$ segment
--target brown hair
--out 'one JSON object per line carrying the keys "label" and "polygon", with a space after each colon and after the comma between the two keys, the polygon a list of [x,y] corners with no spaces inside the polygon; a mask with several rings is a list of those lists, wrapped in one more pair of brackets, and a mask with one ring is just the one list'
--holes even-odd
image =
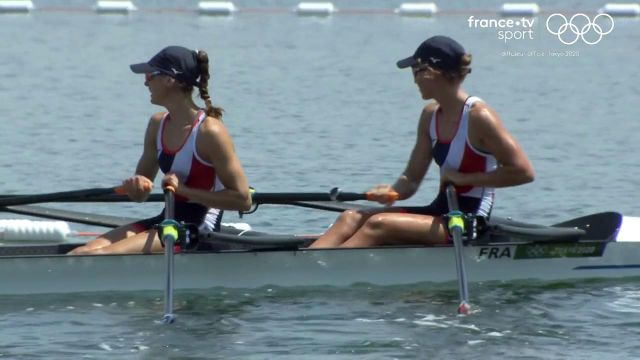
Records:
{"label": "brown hair", "polygon": [[460,65],[457,69],[451,70],[447,70],[447,71],[435,69],[434,70],[442,74],[447,80],[452,81],[458,80],[462,82],[469,73],[471,73],[471,67],[472,55],[467,53],[463,55],[460,61]]}
{"label": "brown hair", "polygon": [[205,111],[208,116],[212,116],[219,119],[222,119],[222,113],[224,110],[220,107],[214,106],[209,95],[209,88],[208,90],[210,74],[209,73],[209,57],[206,52],[202,50],[198,50],[196,57],[198,61],[198,65],[200,68],[200,85],[197,87],[200,91],[200,98],[203,100],[206,107]]}
{"label": "brown hair", "polygon": [[[205,110],[206,114],[215,118],[222,119],[223,109],[213,105],[208,89],[208,83],[210,78],[209,67],[209,61],[207,53],[202,50],[198,50],[196,56],[200,72],[199,89],[199,94],[201,99],[204,100],[206,109]],[[189,92],[193,91],[193,87],[186,85],[183,89]]]}

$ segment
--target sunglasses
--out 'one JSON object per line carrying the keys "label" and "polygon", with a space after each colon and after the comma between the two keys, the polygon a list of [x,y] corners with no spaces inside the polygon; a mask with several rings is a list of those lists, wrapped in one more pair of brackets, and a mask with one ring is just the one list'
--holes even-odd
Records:
{"label": "sunglasses", "polygon": [[148,82],[152,80],[155,77],[162,74],[160,71],[153,71],[155,72],[145,73],[145,80]]}

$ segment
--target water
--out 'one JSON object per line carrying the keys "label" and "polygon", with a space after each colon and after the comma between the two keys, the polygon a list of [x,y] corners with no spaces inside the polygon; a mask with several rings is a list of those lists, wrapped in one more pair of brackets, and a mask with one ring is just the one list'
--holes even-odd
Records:
{"label": "water", "polygon": [[495,358],[522,359],[636,359],[640,349],[636,339],[640,332],[637,278],[636,281],[559,283],[555,284],[488,284],[470,287],[477,310],[469,317],[455,315],[457,293],[422,284],[410,287],[380,287],[356,286],[347,289],[325,288],[265,288],[250,290],[213,289],[206,292],[182,293],[176,306],[179,317],[173,325],[167,326],[158,322],[162,307],[161,298],[148,293],[62,296],[40,296],[29,299],[2,298],[0,320],[5,325],[0,346],[0,354],[8,358],[92,358],[153,359],[158,358],[265,359],[409,359],[448,358],[480,359]]}
{"label": "water", "polygon": [[[50,1],[40,7],[74,6],[74,11],[42,11],[27,15],[1,15],[0,26],[3,37],[0,55],[0,188],[2,193],[33,193],[115,185],[134,171],[148,117],[160,109],[150,105],[142,77],[131,74],[127,65],[146,60],[165,45],[176,44],[207,49],[213,60],[213,99],[226,109],[225,121],[252,186],[261,191],[326,191],[337,185],[348,191],[364,191],[374,184],[393,182],[405,166],[415,138],[415,129],[422,104],[409,71],[396,70],[395,61],[410,54],[426,36],[443,32],[457,39],[474,55],[473,70],[464,87],[493,105],[533,162],[538,177],[533,184],[499,191],[494,214],[548,224],[599,211],[613,210],[639,216],[636,179],[640,178],[637,108],[640,90],[636,59],[640,49],[640,21],[617,18],[615,30],[595,46],[573,45],[578,56],[554,56],[550,53],[568,50],[537,23],[535,40],[503,42],[497,39],[496,29],[468,28],[468,14],[491,19],[493,15],[481,12],[447,14],[431,19],[402,18],[389,14],[338,14],[330,18],[300,18],[286,12],[246,12],[231,18],[206,18],[187,12],[140,12],[127,16],[99,16],[87,10],[93,3]],[[467,319],[455,316],[456,292],[423,284],[407,287],[310,288],[239,290],[217,289],[201,293],[178,293],[178,322],[169,328],[156,323],[162,311],[161,293],[85,294],[70,296],[7,297],[0,299],[0,356],[6,358],[108,358],[369,359],[410,358],[631,359],[640,354],[637,280],[553,284],[472,285],[471,298],[479,311]],[[331,223],[336,215],[315,210],[267,206],[243,219],[257,229],[276,232],[319,232]],[[161,204],[59,204],[55,207],[138,217],[158,213]],[[415,205],[430,201],[438,186],[433,167],[417,195],[405,203]],[[603,4],[593,1],[572,4],[549,1],[541,3],[544,9],[597,9]],[[442,4],[444,10],[497,9],[501,2]],[[390,8],[386,2],[337,2],[339,8]],[[152,1],[147,8],[194,8],[195,2]],[[237,6],[291,8],[296,2],[255,1]],[[236,214],[227,214],[225,221],[238,221]],[[535,49],[546,56],[527,54]]]}

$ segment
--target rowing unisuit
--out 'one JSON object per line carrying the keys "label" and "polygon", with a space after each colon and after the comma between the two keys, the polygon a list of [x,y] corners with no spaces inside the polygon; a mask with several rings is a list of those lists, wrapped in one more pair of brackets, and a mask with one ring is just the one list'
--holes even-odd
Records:
{"label": "rowing unisuit", "polygon": [[[481,151],[477,149],[470,143],[468,134],[469,124],[469,113],[474,103],[483,101],[477,97],[470,96],[465,102],[459,118],[458,127],[454,136],[450,141],[443,141],[439,134],[439,128],[438,124],[440,111],[439,106],[434,112],[431,119],[429,131],[432,142],[433,156],[434,160],[440,167],[441,174],[447,168],[455,170],[463,173],[484,172],[489,172],[497,169],[497,161],[493,155]],[[478,215],[488,216],[492,207],[494,196],[494,188],[490,187],[468,186],[457,186],[456,189],[459,196],[476,198],[480,200],[480,205],[477,212]]]}
{"label": "rowing unisuit", "polygon": [[[225,189],[219,178],[213,165],[201,158],[198,154],[196,148],[196,141],[199,128],[206,118],[206,114],[200,110],[194,120],[191,131],[182,144],[178,149],[170,149],[164,144],[163,136],[165,125],[171,118],[168,112],[163,116],[156,138],[156,143],[158,162],[160,168],[163,173],[175,173],[184,185],[188,187],[212,191]],[[182,196],[176,195],[175,210],[176,220],[198,225],[201,231],[218,231],[220,226],[223,211],[192,202]],[[162,214],[154,218],[145,220],[138,223],[144,226],[151,223],[156,224],[162,220]]]}

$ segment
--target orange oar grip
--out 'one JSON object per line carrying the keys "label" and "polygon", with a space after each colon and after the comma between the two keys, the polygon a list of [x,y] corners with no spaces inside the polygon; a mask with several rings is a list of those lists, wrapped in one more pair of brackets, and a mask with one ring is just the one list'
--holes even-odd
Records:
{"label": "orange oar grip", "polygon": [[[126,195],[126,191],[125,191],[123,186],[119,186],[114,189],[114,193],[120,195]],[[143,185],[144,191],[151,191],[153,187],[153,184],[150,182],[145,182]]]}
{"label": "orange oar grip", "polygon": [[399,194],[396,192],[389,192],[387,195],[388,201],[390,202],[394,202],[398,200],[399,198]]}
{"label": "orange oar grip", "polygon": [[[387,193],[387,202],[394,202],[398,200],[399,198],[399,194],[396,192],[392,191],[392,192]],[[370,201],[374,201],[377,199],[376,198],[373,192],[368,192],[364,195],[366,195],[366,199]]]}

